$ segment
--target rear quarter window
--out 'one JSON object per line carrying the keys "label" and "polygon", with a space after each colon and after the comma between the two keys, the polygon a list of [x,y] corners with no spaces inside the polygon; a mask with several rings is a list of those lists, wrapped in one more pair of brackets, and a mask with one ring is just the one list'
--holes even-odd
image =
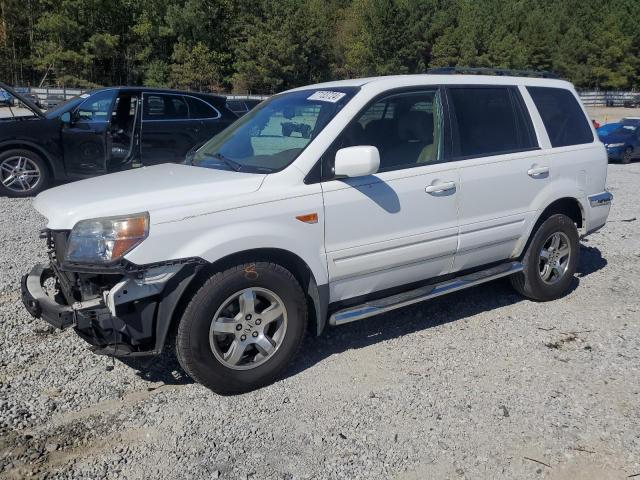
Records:
{"label": "rear quarter window", "polygon": [[593,135],[590,125],[573,93],[566,89],[547,87],[526,87],[541,117],[551,143],[552,147],[560,147],[584,144],[593,142]]}
{"label": "rear quarter window", "polygon": [[189,114],[191,119],[215,119],[221,116],[220,112],[214,107],[202,100],[198,98],[192,97],[186,97],[189,107]]}

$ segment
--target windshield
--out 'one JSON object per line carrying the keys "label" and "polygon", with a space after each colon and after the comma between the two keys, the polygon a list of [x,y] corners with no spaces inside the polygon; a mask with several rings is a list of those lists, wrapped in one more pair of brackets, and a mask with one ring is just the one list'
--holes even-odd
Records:
{"label": "windshield", "polygon": [[261,104],[214,137],[194,153],[191,159],[191,165],[209,168],[224,168],[238,171],[271,173],[283,169],[296,159],[304,149],[322,130],[328,123],[348,102],[359,88],[334,88],[329,90],[313,89],[293,92],[274,96]]}

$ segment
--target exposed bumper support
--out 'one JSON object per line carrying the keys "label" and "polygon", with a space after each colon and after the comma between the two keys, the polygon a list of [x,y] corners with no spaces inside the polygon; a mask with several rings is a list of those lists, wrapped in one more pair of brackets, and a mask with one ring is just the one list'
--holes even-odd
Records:
{"label": "exposed bumper support", "polygon": [[75,312],[72,307],[64,304],[46,294],[43,287],[44,282],[48,279],[54,276],[53,271],[45,266],[39,264],[34,266],[30,272],[23,276],[21,283],[21,291],[23,304],[32,316],[36,318],[41,318],[57,328],[64,329],[69,327],[75,324]]}
{"label": "exposed bumper support", "polygon": [[90,344],[95,353],[117,356],[137,356],[158,354],[162,351],[176,307],[182,295],[202,265],[191,263],[149,270],[142,278],[136,279],[125,278],[102,297],[69,305],[61,294],[49,296],[43,287],[45,280],[55,277],[54,269],[37,264],[30,272],[21,279],[22,301],[31,315],[44,320],[57,328],[73,327],[78,335]]}

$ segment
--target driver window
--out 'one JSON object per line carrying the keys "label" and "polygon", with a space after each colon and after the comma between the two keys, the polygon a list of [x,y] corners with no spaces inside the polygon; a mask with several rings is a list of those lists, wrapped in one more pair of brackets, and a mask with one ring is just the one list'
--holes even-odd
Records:
{"label": "driver window", "polygon": [[75,113],[77,123],[78,122],[109,122],[109,115],[116,92],[115,90],[107,90],[92,95],[83,102],[78,108]]}
{"label": "driver window", "polygon": [[378,101],[372,105],[344,130],[338,142],[338,148],[362,145],[370,145],[378,148],[380,155],[380,172],[420,166],[441,161],[442,157],[442,108],[438,89],[429,90],[391,95]]}

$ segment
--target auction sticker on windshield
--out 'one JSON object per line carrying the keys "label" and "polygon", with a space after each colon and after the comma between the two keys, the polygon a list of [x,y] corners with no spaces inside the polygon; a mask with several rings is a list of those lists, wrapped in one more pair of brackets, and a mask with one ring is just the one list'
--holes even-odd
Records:
{"label": "auction sticker on windshield", "polygon": [[326,102],[335,103],[344,97],[347,94],[342,92],[328,91],[316,91],[306,99],[309,100],[323,101]]}

